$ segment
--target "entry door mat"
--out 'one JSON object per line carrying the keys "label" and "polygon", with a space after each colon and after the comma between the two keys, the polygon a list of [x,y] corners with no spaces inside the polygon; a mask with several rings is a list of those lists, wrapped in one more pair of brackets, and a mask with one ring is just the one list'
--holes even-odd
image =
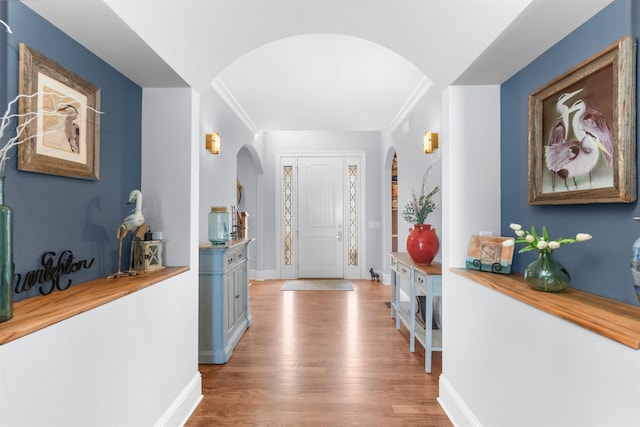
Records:
{"label": "entry door mat", "polygon": [[289,280],[285,282],[280,291],[353,291],[353,286],[351,282],[347,280],[335,279],[302,279],[298,280]]}

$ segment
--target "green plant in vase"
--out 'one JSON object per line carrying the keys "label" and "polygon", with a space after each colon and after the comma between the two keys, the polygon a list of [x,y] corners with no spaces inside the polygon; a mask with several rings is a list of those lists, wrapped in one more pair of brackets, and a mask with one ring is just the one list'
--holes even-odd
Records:
{"label": "green plant in vase", "polygon": [[432,166],[428,168],[423,176],[420,192],[413,191],[410,201],[406,204],[401,214],[402,218],[407,222],[413,225],[408,234],[406,243],[407,251],[412,260],[418,264],[430,264],[439,249],[439,241],[434,229],[429,224],[425,224],[427,219],[428,215],[435,211],[436,207],[436,203],[433,199],[439,190],[438,185],[428,191],[428,175]]}

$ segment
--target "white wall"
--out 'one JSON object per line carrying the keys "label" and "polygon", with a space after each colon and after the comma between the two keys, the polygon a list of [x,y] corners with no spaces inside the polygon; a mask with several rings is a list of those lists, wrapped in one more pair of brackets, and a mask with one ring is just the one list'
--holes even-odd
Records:
{"label": "white wall", "polygon": [[[464,266],[469,237],[481,231],[492,231],[498,235],[500,228],[499,174],[500,156],[500,86],[461,86],[449,88],[442,93],[442,126],[440,143],[442,155],[442,169],[443,237],[441,243],[443,270],[442,320],[443,324],[443,369],[441,379],[442,383],[447,383],[449,375],[456,376],[458,367],[449,362],[458,358],[469,358],[477,350],[464,354],[469,348],[463,343],[467,339],[475,342],[465,329],[456,330],[453,326],[460,322],[478,323],[467,315],[469,308],[477,303],[473,300],[459,297],[458,293],[453,292],[456,276],[449,272],[449,268]],[[455,377],[451,386],[454,390],[473,378]],[[450,416],[455,408],[444,406]],[[491,387],[491,381],[484,388]],[[441,385],[440,396],[444,394]]]}
{"label": "white wall", "polygon": [[143,89],[142,137],[142,178],[143,212],[147,224],[155,231],[162,231],[165,242],[164,248],[167,265],[191,265],[197,267],[198,254],[194,244],[198,229],[197,218],[194,214],[194,209],[199,203],[198,160],[199,156],[197,119],[199,115],[199,96],[190,89]]}
{"label": "white wall", "polygon": [[[231,210],[231,206],[237,204],[236,194],[237,170],[238,165],[237,158],[238,153],[244,145],[253,143],[254,137],[244,125],[213,89],[201,95],[201,110],[199,115],[200,125],[197,148],[200,157],[199,166],[199,183],[200,181],[198,216],[199,230],[198,239],[201,244],[209,243],[208,236],[207,219],[211,206],[224,206]],[[221,142],[221,154],[213,155],[205,150],[205,133],[220,132]],[[261,255],[250,250],[252,257]]]}
{"label": "white wall", "polygon": [[439,400],[456,426],[469,425],[499,427],[527,427],[556,426],[569,427],[640,426],[640,352],[457,275],[444,277],[446,293],[443,297],[444,328],[443,371],[440,381]]}
{"label": "white wall", "polygon": [[[422,144],[424,131],[441,132],[441,92],[435,88],[430,88],[416,104],[399,126],[392,133],[388,142],[396,152],[398,159],[398,251],[406,252],[406,239],[410,229],[413,225],[406,222],[401,215],[405,205],[409,202],[414,191],[419,193],[425,171],[430,168],[427,187],[430,190],[437,186],[441,188],[440,192],[433,198],[436,203],[436,210],[428,216],[427,223],[432,225],[441,241],[442,239],[442,163],[441,158],[443,152],[439,149],[428,155],[424,154]],[[390,210],[390,193],[385,192],[384,205],[385,212]],[[440,263],[442,259],[442,250],[439,251],[434,259]],[[385,167],[387,177],[391,176],[389,163]],[[385,272],[389,273],[389,267],[385,264]],[[391,235],[390,228],[385,234]],[[390,186],[389,181],[384,184]],[[382,146],[386,153],[387,148]],[[387,251],[392,247],[388,246]]]}
{"label": "white wall", "polygon": [[443,130],[441,134],[441,146],[443,169],[443,233],[445,237],[442,245],[443,255],[443,265],[450,267],[464,266],[470,236],[481,231],[490,231],[498,236],[500,232],[500,86],[459,86],[448,88],[443,94]]}
{"label": "white wall", "polygon": [[59,426],[63,427],[181,425],[201,398],[201,378],[197,368],[197,318],[197,308],[194,304],[198,295],[197,284],[187,272],[170,279],[11,342],[0,346],[0,425],[10,427],[21,426]]}

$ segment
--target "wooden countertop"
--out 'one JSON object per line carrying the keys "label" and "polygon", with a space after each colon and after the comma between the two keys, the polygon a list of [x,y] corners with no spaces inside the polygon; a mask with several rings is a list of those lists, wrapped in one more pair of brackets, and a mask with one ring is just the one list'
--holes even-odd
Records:
{"label": "wooden countertop", "polygon": [[550,293],[533,290],[526,285],[522,274],[514,273],[507,275],[496,274],[460,268],[451,268],[451,272],[467,278],[501,293],[553,315],[566,320],[637,350],[640,349],[640,307],[616,301],[571,288],[559,293]]}
{"label": "wooden countertop", "polygon": [[45,296],[34,297],[14,303],[14,313],[13,318],[0,324],[0,345],[4,344],[74,316],[110,302],[187,271],[190,267],[166,267],[166,268],[134,276],[113,279],[101,278],[73,286],[63,291],[55,292]]}
{"label": "wooden countertop", "polygon": [[237,245],[242,244],[249,243],[255,240],[255,238],[249,238],[245,239],[240,239],[230,240],[223,244],[217,244],[215,245],[211,243],[206,243],[198,245],[200,249],[225,249],[234,247]]}
{"label": "wooden countertop", "polygon": [[413,262],[408,253],[404,252],[390,252],[389,255],[398,261],[413,267],[418,270],[428,275],[442,275],[442,268],[441,264],[437,262],[433,262],[430,264],[417,264]]}

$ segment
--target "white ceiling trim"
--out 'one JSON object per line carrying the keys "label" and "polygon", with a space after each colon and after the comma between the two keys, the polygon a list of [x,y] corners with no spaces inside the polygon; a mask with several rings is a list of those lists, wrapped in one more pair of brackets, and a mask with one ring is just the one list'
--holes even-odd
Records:
{"label": "white ceiling trim", "polygon": [[432,85],[432,82],[425,76],[418,84],[394,118],[389,125],[389,131],[394,132],[397,128],[403,121],[406,117],[413,109],[418,102],[424,95]]}
{"label": "white ceiling trim", "polygon": [[232,110],[254,136],[258,134],[259,130],[254,122],[234,96],[230,89],[229,89],[220,76],[217,76],[211,84],[213,88],[223,100]]}

